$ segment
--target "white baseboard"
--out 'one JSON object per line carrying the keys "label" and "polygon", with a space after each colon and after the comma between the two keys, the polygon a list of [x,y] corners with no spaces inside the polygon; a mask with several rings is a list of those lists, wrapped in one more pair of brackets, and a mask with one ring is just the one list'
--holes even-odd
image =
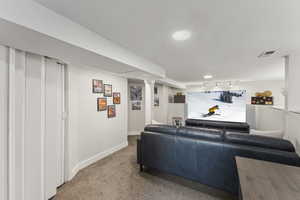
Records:
{"label": "white baseboard", "polygon": [[128,134],[129,136],[140,135],[141,131],[128,131]]}
{"label": "white baseboard", "polygon": [[72,169],[68,179],[69,181],[73,179],[80,170],[85,168],[94,163],[122,149],[128,146],[128,141],[126,141],[114,147],[103,152],[101,152],[79,163]]}

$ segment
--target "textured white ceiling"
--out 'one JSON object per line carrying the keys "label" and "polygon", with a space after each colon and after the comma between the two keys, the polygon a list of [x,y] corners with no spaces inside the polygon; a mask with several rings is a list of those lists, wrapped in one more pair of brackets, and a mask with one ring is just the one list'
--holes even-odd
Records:
{"label": "textured white ceiling", "polygon": [[[216,0],[190,0],[186,1],[178,0],[88,0],[35,0],[45,6],[96,32],[110,40],[124,47],[141,56],[151,60],[166,69],[168,78],[184,82],[194,82],[201,81],[204,74],[213,74],[215,80],[255,80],[282,79],[284,71],[283,66],[283,56],[293,51],[300,49],[300,0],[228,0],[224,1]],[[182,42],[173,41],[171,36],[173,32],[182,29],[188,29],[193,33],[190,40]],[[274,49],[279,51],[276,55],[266,58],[257,58],[262,51]]]}

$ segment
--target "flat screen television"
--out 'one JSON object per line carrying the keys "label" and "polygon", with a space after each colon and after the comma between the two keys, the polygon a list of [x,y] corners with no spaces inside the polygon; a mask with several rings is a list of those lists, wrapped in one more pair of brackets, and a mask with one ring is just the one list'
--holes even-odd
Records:
{"label": "flat screen television", "polygon": [[244,122],[246,122],[246,90],[233,90],[229,91],[216,91],[194,92],[187,92],[187,105],[188,111],[187,109],[188,118],[193,119],[211,120],[218,121]]}

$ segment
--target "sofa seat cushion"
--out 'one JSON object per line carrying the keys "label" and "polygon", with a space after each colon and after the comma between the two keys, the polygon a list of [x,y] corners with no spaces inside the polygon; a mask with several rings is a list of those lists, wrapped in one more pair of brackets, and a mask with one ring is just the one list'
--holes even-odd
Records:
{"label": "sofa seat cushion", "polygon": [[191,138],[207,140],[214,141],[223,141],[224,139],[224,131],[215,129],[198,128],[192,127],[180,127],[182,128],[178,128],[177,135],[179,136]]}
{"label": "sofa seat cushion", "polygon": [[273,149],[290,152],[295,152],[295,149],[293,145],[290,141],[282,139],[268,137],[255,135],[250,135],[246,134],[238,133],[227,132],[225,136],[225,142],[237,144],[253,146],[266,148]]}
{"label": "sofa seat cushion", "polygon": [[174,126],[159,124],[155,124],[157,125],[151,124],[153,125],[147,125],[144,129],[144,131],[152,132],[156,132],[161,133],[172,135],[176,135],[177,131],[177,128]]}

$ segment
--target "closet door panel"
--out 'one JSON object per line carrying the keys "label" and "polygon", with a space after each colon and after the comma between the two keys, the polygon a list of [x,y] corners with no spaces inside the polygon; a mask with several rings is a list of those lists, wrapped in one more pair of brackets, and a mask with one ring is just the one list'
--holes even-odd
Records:
{"label": "closet door panel", "polygon": [[25,52],[20,51],[16,51],[15,62],[15,113],[15,151],[16,167],[15,178],[16,178],[15,182],[16,186],[15,185],[16,192],[15,192],[17,200],[23,200],[24,196],[24,145],[25,123],[25,92],[26,88],[25,79]]}
{"label": "closet door panel", "polygon": [[7,174],[8,174],[7,168],[8,158],[8,153],[7,148],[8,140],[7,136],[8,130],[8,79],[8,48],[0,45],[0,199],[8,199],[7,195],[8,190],[7,185],[8,178]]}
{"label": "closet door panel", "polygon": [[[0,200],[8,200],[8,179],[11,186],[11,191],[14,195],[12,200],[47,200],[56,194],[56,188],[63,183],[64,158],[63,153],[63,130],[64,88],[63,65],[59,64],[54,60],[46,58],[42,56],[21,51],[6,47],[0,45],[0,152]],[[9,137],[12,144],[8,150],[8,125],[12,128],[13,137]],[[12,162],[12,168],[8,169],[8,161]],[[10,89],[13,95],[9,96]]]}
{"label": "closet door panel", "polygon": [[44,120],[43,111],[44,107],[43,102],[43,80],[42,57],[37,55],[26,53],[26,87],[25,110],[26,114],[25,119],[24,155],[25,165],[24,177],[25,179],[25,200],[41,200],[45,198],[43,194],[44,190],[43,172],[44,160],[43,162],[44,156],[43,143],[44,139],[43,120]]}
{"label": "closet door panel", "polygon": [[60,65],[57,64],[55,60],[47,59],[46,62],[46,88],[45,92],[46,98],[45,97],[46,108],[46,112],[45,147],[45,180],[46,178],[45,187],[46,197],[49,198],[53,197],[56,193],[56,188],[58,184],[57,180],[59,176],[59,169],[60,171],[59,162],[60,149],[61,127],[61,99],[60,72]]}
{"label": "closet door panel", "polygon": [[65,102],[64,95],[65,97],[64,90],[64,65],[60,64],[57,64],[58,70],[58,74],[57,79],[58,83],[57,92],[57,99],[58,105],[57,103],[58,116],[59,120],[58,121],[58,138],[57,143],[58,147],[57,158],[58,168],[56,181],[56,185],[59,186],[63,184],[64,182],[64,141],[65,143],[64,136],[64,128],[65,121],[64,116]]}

